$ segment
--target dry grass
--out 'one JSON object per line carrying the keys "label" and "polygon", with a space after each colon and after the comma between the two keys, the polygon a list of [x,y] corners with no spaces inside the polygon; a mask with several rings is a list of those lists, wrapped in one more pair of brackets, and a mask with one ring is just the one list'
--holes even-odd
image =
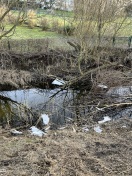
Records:
{"label": "dry grass", "polygon": [[24,71],[10,70],[6,71],[8,70],[0,70],[1,77],[0,78],[0,84],[2,87],[5,86],[5,90],[7,86],[8,88],[8,89],[12,87],[13,89],[17,89],[18,88],[23,87],[23,88],[27,86],[28,82],[30,82],[32,78],[32,76],[30,72]]}
{"label": "dry grass", "polygon": [[[3,129],[0,130],[0,175],[11,176],[45,176],[98,176],[96,175],[105,176],[111,176],[132,175],[132,164],[131,160],[132,152],[131,147],[132,149],[131,139],[132,135],[131,131],[132,123],[132,119],[120,119],[115,122],[110,122],[109,125],[102,125],[103,130],[103,134],[98,134],[92,130],[86,134],[82,132],[81,128],[75,126],[76,131],[75,133],[71,127],[62,131],[50,131],[46,137],[40,138],[34,137],[28,134],[26,129],[23,136],[12,137],[8,131]],[[1,61],[8,63],[3,63],[5,67],[5,70],[1,70],[1,84],[10,84],[17,88],[18,85],[27,85],[26,80],[31,78],[31,74],[27,71],[16,71],[15,68],[22,67],[21,63],[21,59],[16,57],[15,62],[16,66],[13,66],[10,58],[8,57]],[[114,70],[113,74],[110,69],[106,72],[102,72],[99,77],[97,81],[110,86],[114,79],[115,81],[124,75],[123,73]],[[39,61],[41,64],[47,62],[46,58],[37,57],[32,58],[32,54],[28,61],[24,67],[25,70],[26,65],[30,71],[30,66],[35,65]],[[59,58],[63,61],[62,56],[58,57],[59,65],[60,63]],[[61,70],[61,74],[66,72],[66,70]],[[122,128],[125,124],[128,128]],[[87,119],[91,118],[88,113]],[[15,69],[11,70],[12,65]],[[105,78],[104,76],[105,73],[107,74]],[[37,66],[36,71],[39,70]],[[63,65],[62,69],[65,67]]]}
{"label": "dry grass", "polygon": [[[132,167],[131,158],[132,154],[131,147],[131,136],[132,138],[131,127],[132,121],[128,119],[121,119],[116,122],[111,122],[110,124],[103,127],[103,133],[99,134],[93,131],[86,133],[79,131],[79,128],[75,129],[79,132],[73,133],[72,128],[66,129],[62,131],[51,131],[48,135],[43,138],[34,137],[27,134],[27,132],[24,132],[25,135],[16,137],[11,136],[3,130],[1,130],[0,137],[0,170],[4,175],[9,176],[14,176],[16,175],[25,176],[29,175],[38,176],[44,175],[49,176],[49,175],[56,176],[56,175],[63,176],[90,176],[103,175],[107,176],[128,175],[132,175]],[[122,128],[122,125],[127,125],[127,128]]]}
{"label": "dry grass", "polygon": [[[129,71],[123,72],[124,71],[117,69],[119,70],[103,70],[98,73],[100,74],[97,74],[96,83],[97,84],[102,84],[107,85],[110,89],[110,87],[123,86],[123,85],[126,86],[130,86],[132,85],[131,72],[132,71],[127,70]],[[122,67],[121,69],[123,69]]]}

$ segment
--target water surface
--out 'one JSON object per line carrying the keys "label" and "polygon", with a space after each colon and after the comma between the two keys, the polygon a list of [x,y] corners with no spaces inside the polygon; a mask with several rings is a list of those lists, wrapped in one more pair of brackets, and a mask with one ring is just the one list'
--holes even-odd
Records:
{"label": "water surface", "polygon": [[[60,89],[49,90],[45,89],[29,89],[27,90],[23,90],[7,91],[3,91],[1,94],[6,97],[10,98],[12,100],[25,105],[27,107],[38,113],[36,114],[42,114],[44,113],[49,115],[53,123],[61,124],[65,122],[66,120],[66,118],[73,118],[74,114],[70,108],[76,95],[76,92],[72,90],[68,90],[60,91]],[[8,105],[11,106],[11,104]]]}

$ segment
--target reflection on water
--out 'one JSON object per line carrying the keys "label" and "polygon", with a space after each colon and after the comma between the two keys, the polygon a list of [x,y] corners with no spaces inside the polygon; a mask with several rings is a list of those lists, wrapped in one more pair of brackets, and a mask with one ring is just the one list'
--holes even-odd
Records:
{"label": "reflection on water", "polygon": [[[60,91],[60,89],[49,90],[35,89],[30,89],[28,90],[23,90],[9,91],[5,91],[1,93],[2,95],[11,99],[12,100],[18,102],[16,103],[21,103],[25,105],[33,110],[34,110],[39,114],[45,113],[49,114],[50,118],[53,123],[62,124],[65,122],[66,118],[73,118],[75,115],[72,110],[71,107],[73,103],[73,100],[76,96],[76,92],[72,90],[67,90],[69,91],[63,90],[65,91]],[[3,105],[3,102],[0,102],[1,106]],[[26,114],[22,113],[21,116],[25,115]],[[2,112],[1,108],[0,111],[1,112]],[[10,106],[11,108],[11,103]]]}
{"label": "reflection on water", "polygon": [[[90,115],[88,114],[92,113],[91,118],[97,122],[99,116],[108,116],[112,119],[118,119],[122,117],[132,117],[132,109],[131,107],[127,107],[120,109],[110,109],[109,111],[97,113],[96,104],[94,106],[90,104],[87,104],[87,100],[85,96],[82,96],[82,94],[74,90],[66,90],[60,91],[60,89],[49,90],[45,89],[28,89],[30,90],[25,90],[7,91],[1,92],[0,99],[0,124],[6,123],[15,124],[15,126],[21,125],[26,123],[26,125],[29,124],[35,125],[37,120],[41,115],[42,114],[48,114],[50,121],[51,122],[55,124],[63,124],[66,122],[70,123],[72,120],[74,118],[78,124],[82,123],[81,120],[82,118],[89,119]],[[97,119],[92,117],[94,117],[94,112]],[[33,112],[33,116],[32,114],[31,112]]]}
{"label": "reflection on water", "polygon": [[0,100],[0,118],[3,123],[4,121],[4,120],[8,123],[11,116],[11,111],[12,113],[11,106],[10,102],[6,101]]}

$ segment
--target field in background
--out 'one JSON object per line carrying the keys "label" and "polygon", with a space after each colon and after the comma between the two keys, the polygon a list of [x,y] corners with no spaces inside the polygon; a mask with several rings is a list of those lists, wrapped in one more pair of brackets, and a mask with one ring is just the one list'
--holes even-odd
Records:
{"label": "field in background", "polygon": [[[57,32],[47,31],[42,31],[39,27],[35,27],[32,29],[25,25],[20,25],[22,26],[17,26],[14,32],[10,37],[12,39],[36,39],[47,38],[45,37],[51,38],[56,37],[54,38],[58,37],[61,37],[62,35],[55,33]],[[11,25],[9,25],[8,24],[7,29],[11,27]]]}
{"label": "field in background", "polygon": [[[30,15],[30,19],[26,19],[22,24],[19,24],[13,32],[9,34],[9,37],[4,38],[1,42],[1,48],[4,48],[9,49],[13,51],[21,52],[34,51],[38,51],[38,52],[42,51],[45,46],[45,39],[49,38],[48,45],[51,49],[52,48],[71,49],[73,49],[67,43],[67,39],[71,39],[72,40],[76,38],[74,34],[74,28],[76,28],[77,22],[74,21],[74,16],[73,12],[69,12],[56,10],[57,11],[47,10],[42,10],[32,11]],[[105,46],[120,47],[126,48],[129,47],[129,37],[132,36],[132,20],[129,16],[125,22],[124,22],[115,39],[114,44],[111,37],[112,29],[112,25],[113,27],[116,23],[120,24],[122,20],[120,18],[111,23],[107,24],[106,24],[109,31],[105,32],[105,34],[102,38],[101,41],[101,45]],[[88,34],[86,34],[86,40],[93,46],[95,43],[96,38],[96,34],[95,33],[93,38],[89,38]],[[7,24],[5,28],[5,30],[6,30],[10,29],[13,24]],[[71,36],[68,36],[65,32],[65,27],[67,31],[68,30],[71,30]],[[17,16],[18,12],[13,10],[13,14]],[[7,41],[10,41],[10,45],[11,47],[8,46]],[[32,40],[29,42],[30,38]],[[94,20],[93,23],[95,23]]]}
{"label": "field in background", "polygon": [[[74,20],[74,16],[73,12],[69,12],[56,10],[56,11],[49,10],[45,10],[39,9],[41,10],[32,11],[29,15],[29,16],[26,20],[26,24],[18,25],[14,34],[15,35],[10,37],[14,39],[18,39],[37,38],[53,37],[57,37],[59,36],[58,33],[60,34],[64,34],[63,33],[64,28],[68,26],[69,28],[71,27],[76,28],[76,26],[78,22]],[[120,37],[128,37],[132,36],[132,20],[129,16],[123,23],[123,24],[120,30],[118,31],[117,36]],[[113,22],[104,24],[106,25],[109,30],[104,32],[107,37],[110,35],[111,35],[112,29],[112,27],[116,25],[116,24],[120,25],[122,23],[123,19],[119,18]],[[13,15],[17,15],[18,12],[17,11],[13,11]],[[8,28],[11,26],[9,25],[6,27]],[[31,23],[33,24],[28,24]],[[42,31],[43,29],[43,33]]]}

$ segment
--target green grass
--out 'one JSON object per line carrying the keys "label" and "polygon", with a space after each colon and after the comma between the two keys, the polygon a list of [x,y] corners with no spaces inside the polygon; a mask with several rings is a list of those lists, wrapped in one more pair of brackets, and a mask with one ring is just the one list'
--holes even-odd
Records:
{"label": "green grass", "polygon": [[[32,29],[28,28],[30,27],[24,26],[17,26],[15,30],[15,33],[9,38],[14,39],[29,39],[31,38],[36,39],[41,38],[39,39],[44,38],[53,38],[60,37],[62,36],[54,32],[46,31],[42,31],[42,29],[38,27],[36,27]],[[8,25],[7,28],[8,29],[12,26],[10,25]]]}
{"label": "green grass", "polygon": [[[42,18],[46,18],[49,22],[51,24],[53,20],[58,20],[59,24],[62,26],[64,25],[64,21],[65,19],[65,24],[68,25],[68,24],[73,22],[74,13],[72,12],[57,10],[56,9],[52,15],[52,13],[48,13],[46,10],[38,9],[39,10],[34,10],[34,12],[36,12],[37,19],[38,21]],[[18,15],[18,11],[13,10],[13,12],[12,10],[13,14],[17,16]]]}
{"label": "green grass", "polygon": [[55,10],[54,11],[52,14],[49,14],[46,10],[38,9],[37,12],[38,16],[41,15],[41,16],[46,15],[55,16],[62,17],[66,16],[64,17],[73,17],[74,15],[74,13],[69,11]]}
{"label": "green grass", "polygon": [[[69,17],[73,17],[74,15],[74,13],[70,11],[55,10],[53,11],[55,12],[51,13],[46,10],[40,9],[36,9],[38,10],[35,10],[37,14],[37,16],[48,16],[46,15],[52,16],[56,16],[60,17],[64,16]],[[12,10],[12,13],[18,15],[18,11],[16,10]]]}
{"label": "green grass", "polygon": [[[107,22],[104,21],[104,25],[102,29],[102,36],[112,37],[116,32],[116,37],[127,37],[132,36],[132,19],[128,17],[124,22],[122,18],[119,18],[109,22],[105,21]],[[89,30],[91,33],[90,32],[90,36],[91,34],[95,36],[97,35],[97,29],[98,31],[97,23],[98,25],[97,21],[87,21],[83,24],[84,30],[85,32],[85,27],[86,25],[86,29],[92,29],[91,31]],[[81,23],[80,24],[81,26]]]}
{"label": "green grass", "polygon": [[[46,38],[54,38],[63,37],[63,35],[56,33],[58,32],[45,31],[41,31],[43,30],[39,27],[36,27],[32,29],[31,29],[26,25],[22,25],[24,26],[17,26],[14,34],[9,38],[14,39],[28,39],[33,38],[31,39]],[[65,25],[67,25],[70,23],[70,19],[72,22],[73,18],[73,13],[71,12],[59,11],[55,11],[55,15],[49,14],[44,14],[47,13],[43,10],[39,10],[38,17],[38,24],[41,17],[45,17],[48,21],[50,28],[51,28],[53,20],[58,20],[60,28],[64,26],[64,19],[63,17],[64,15],[68,17],[65,18]],[[118,32],[117,36],[122,37],[127,37],[132,36],[132,20],[131,18],[127,18],[126,20],[119,31]],[[114,27],[116,23],[121,23],[123,19],[119,18],[114,21],[115,22],[107,23],[106,22],[106,27],[108,30],[107,32],[107,29],[104,35],[109,36],[109,35],[112,36]],[[7,31],[11,26],[12,25],[7,25]],[[76,24],[74,21],[74,25],[76,26],[78,22]],[[95,32],[96,32],[96,29],[92,31]],[[13,12],[16,13],[17,15],[17,12]],[[87,23],[89,23],[88,20]],[[94,24],[94,21],[93,22]]]}
{"label": "green grass", "polygon": [[[110,25],[110,29],[112,25],[113,27],[114,30],[114,25],[115,27],[117,23],[117,29],[120,28],[118,32],[117,31],[117,36],[122,37],[127,37],[132,36],[132,19],[128,17],[124,22],[124,19],[120,18],[116,19],[114,22],[110,23],[109,27]],[[123,25],[122,23],[123,21]],[[121,24],[121,28],[120,26]]]}
{"label": "green grass", "polygon": [[[74,21],[73,23],[73,19],[74,13],[72,12],[63,11],[59,10],[55,10],[53,14],[47,12],[46,10],[38,9],[38,11],[36,11],[37,15],[37,24],[40,25],[41,25],[41,18],[46,18],[49,24],[49,27],[52,28],[52,25],[53,21],[58,21],[59,25],[59,27],[63,27],[65,23],[65,25],[73,24],[74,26],[79,25]],[[17,39],[21,39],[35,38],[33,39],[39,38],[51,37],[50,38],[61,36],[60,35],[56,33],[58,32],[42,31],[41,28],[37,28],[31,29],[26,26],[17,26],[15,34],[10,38]],[[128,17],[124,23],[119,31],[118,30],[117,36],[122,37],[128,37],[132,35],[132,19]],[[110,36],[108,35],[112,36],[114,32],[114,27],[116,23],[122,23],[123,19],[121,18],[119,18],[114,21],[110,23],[106,23],[104,27],[106,26],[106,31],[103,35]],[[12,11],[16,14],[19,13],[16,11]],[[95,33],[96,33],[96,29],[92,31]],[[85,23],[89,23],[88,21]],[[94,24],[94,21],[93,22]]]}
{"label": "green grass", "polygon": [[[28,40],[29,39],[47,39],[48,37],[49,44],[49,48],[53,48],[53,49],[57,48],[61,48],[65,50],[67,50],[71,49],[70,45],[67,44],[67,37],[64,36],[60,34],[54,32],[46,31],[42,31],[42,29],[38,27],[36,27],[32,29],[31,30],[28,26],[24,25],[25,26],[17,26],[13,35],[8,38],[10,39],[14,39],[11,41],[15,40],[16,44],[18,40],[18,45],[14,45],[14,42],[13,45],[11,47],[13,52],[26,52],[30,49],[28,47],[30,47],[31,52],[33,47],[33,51],[37,52],[36,51],[34,48],[34,45],[36,48],[36,45],[41,45],[34,40],[34,42],[31,47],[29,46],[25,46],[23,45],[23,41],[22,39]],[[11,27],[11,25],[9,25],[5,28],[10,29]]]}
{"label": "green grass", "polygon": [[54,13],[47,13],[45,10],[39,9],[37,13],[37,17],[38,21],[42,19],[40,18],[46,18],[48,20],[49,24],[50,28],[51,27],[53,22],[56,21],[58,21],[60,27],[63,27],[65,25],[69,25],[73,24],[74,18],[73,19],[74,15],[74,14],[75,13],[66,11],[58,10],[54,10]]}
{"label": "green grass", "polygon": [[119,35],[117,36],[128,37],[132,36],[132,23],[130,24],[124,24],[120,30],[119,31]]}

